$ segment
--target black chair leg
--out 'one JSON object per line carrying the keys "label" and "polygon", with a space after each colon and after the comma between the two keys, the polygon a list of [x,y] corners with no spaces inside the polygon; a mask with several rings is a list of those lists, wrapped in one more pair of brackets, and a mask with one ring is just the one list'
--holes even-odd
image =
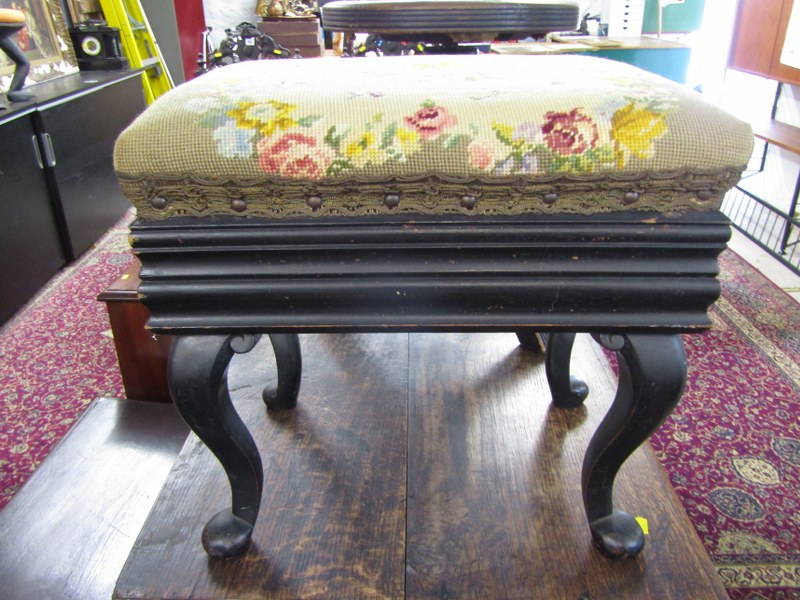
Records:
{"label": "black chair leg", "polygon": [[641,528],[632,515],[614,509],[612,499],[613,483],[619,469],[628,457],[646,440],[671,412],[681,397],[686,377],[686,364],[683,344],[679,335],[632,334],[620,336],[596,336],[597,340],[609,349],[616,351],[619,361],[619,383],[615,400],[590,442],[584,460],[582,474],[583,499],[594,542],[605,555],[614,558],[632,557],[640,552],[644,544],[644,536]]}
{"label": "black chair leg", "polygon": [[225,470],[231,485],[232,497],[231,509],[222,510],[209,521],[203,530],[202,543],[209,556],[217,558],[229,558],[242,555],[247,549],[260,506],[263,482],[263,472],[259,452],[248,430],[233,407],[227,385],[227,368],[234,353],[246,353],[255,345],[256,337],[248,335],[197,335],[199,336],[176,336],[169,360],[168,371],[169,386],[174,403],[185,421],[217,458]]}

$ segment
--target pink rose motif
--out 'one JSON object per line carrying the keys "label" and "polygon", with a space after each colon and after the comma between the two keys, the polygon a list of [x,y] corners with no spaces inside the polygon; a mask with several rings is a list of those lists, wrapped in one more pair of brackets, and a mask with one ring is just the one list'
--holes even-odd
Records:
{"label": "pink rose motif", "polygon": [[426,106],[418,110],[412,117],[404,117],[405,123],[416,130],[422,139],[429,140],[436,139],[445,129],[456,125],[458,121],[456,116],[449,113],[446,108],[439,106]]}
{"label": "pink rose motif", "polygon": [[299,133],[285,133],[276,141],[272,138],[265,138],[258,143],[258,161],[260,168],[267,173],[280,175],[284,177],[310,179],[314,180],[323,178],[334,157],[330,151],[319,144],[316,138]]}
{"label": "pink rose motif", "polygon": [[494,164],[492,150],[488,145],[476,142],[470,143],[467,149],[469,156],[469,164],[474,167],[485,170]]}
{"label": "pink rose motif", "polygon": [[545,116],[546,121],[542,128],[546,145],[554,152],[564,155],[578,155],[595,146],[599,137],[597,126],[590,117],[582,113],[578,107],[567,113],[548,112]]}

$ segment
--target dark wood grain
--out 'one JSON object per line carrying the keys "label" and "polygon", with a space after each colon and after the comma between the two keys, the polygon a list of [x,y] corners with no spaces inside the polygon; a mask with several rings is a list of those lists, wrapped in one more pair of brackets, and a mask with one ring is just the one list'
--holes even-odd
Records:
{"label": "dark wood grain", "polygon": [[165,479],[189,432],[172,405],[108,399],[100,399],[92,404],[79,421],[0,514],[0,596],[5,600],[53,599],[98,600],[109,598],[119,573]]}
{"label": "dark wood grain", "polygon": [[622,509],[648,518],[650,531],[643,553],[636,560],[610,561],[593,548],[581,500],[580,469],[588,440],[613,398],[615,383],[601,350],[581,334],[575,342],[573,372],[588,383],[591,391],[584,407],[568,410],[551,408],[542,355],[522,350],[514,334],[443,334],[301,335],[305,371],[297,411],[266,417],[259,393],[275,375],[267,339],[249,354],[234,357],[230,371],[231,394],[260,447],[265,469],[264,497],[251,548],[243,559],[224,562],[209,560],[200,545],[200,532],[209,517],[230,502],[227,482],[218,463],[198,441],[188,442],[118,581],[115,598],[595,598],[727,598],[725,591],[649,446],[639,449],[618,475],[617,502]]}
{"label": "dark wood grain", "polygon": [[647,330],[652,333],[675,333],[704,330],[712,325],[706,311],[719,295],[717,257],[730,236],[729,220],[718,211],[669,214],[629,211],[593,215],[537,214],[502,217],[450,215],[407,215],[348,218],[322,217],[306,220],[223,217],[167,220],[162,222],[135,221],[131,226],[133,248],[142,261],[140,295],[152,315],[148,323],[154,332],[167,334],[383,332],[390,331],[475,331],[562,330],[616,333]]}
{"label": "dark wood grain", "polygon": [[248,553],[238,561],[209,561],[200,543],[200,533],[207,519],[229,503],[229,489],[221,467],[195,437],[184,450],[118,581],[115,598],[329,598],[402,597],[404,568],[407,394],[407,335],[301,336],[305,372],[297,409],[268,415],[260,396],[264,384],[275,377],[269,342],[265,337],[250,354],[233,357],[228,380],[239,413],[250,428],[263,457],[265,476],[262,508]]}
{"label": "dark wood grain", "polygon": [[623,467],[615,486],[617,503],[628,512],[648,518],[650,532],[642,555],[630,561],[609,561],[593,548],[581,500],[580,472],[587,443],[614,396],[615,382],[600,351],[581,335],[574,347],[574,369],[592,390],[585,404],[571,410],[552,407],[541,357],[520,351],[511,335],[412,335],[410,346],[409,502],[408,509],[407,598],[660,598],[727,598],[726,594],[649,446],[641,447]]}
{"label": "dark wood grain", "polygon": [[322,20],[326,29],[332,31],[379,33],[407,33],[419,39],[426,33],[462,34],[467,33],[487,33],[489,41],[500,32],[511,32],[524,34],[545,33],[553,31],[570,31],[578,28],[579,10],[577,5],[560,2],[507,2],[488,0],[451,0],[440,2],[405,0],[388,2],[384,0],[359,0],[328,3],[322,6]]}

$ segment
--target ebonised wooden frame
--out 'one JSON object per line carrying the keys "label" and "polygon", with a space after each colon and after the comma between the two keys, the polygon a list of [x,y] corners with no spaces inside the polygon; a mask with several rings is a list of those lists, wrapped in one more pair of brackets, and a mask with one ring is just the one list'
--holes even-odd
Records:
{"label": "ebonised wooden frame", "polygon": [[301,362],[298,332],[411,331],[516,331],[523,345],[533,346],[532,332],[543,333],[547,341],[546,370],[555,406],[578,407],[589,392],[585,384],[569,375],[569,361],[575,332],[588,332],[619,357],[619,387],[613,405],[591,441],[584,460],[582,483],[585,509],[595,544],[609,557],[638,555],[645,540],[634,518],[613,508],[613,481],[621,465],[670,413],[681,396],[687,370],[680,334],[703,331],[712,325],[706,311],[719,295],[717,258],[731,233],[724,215],[716,211],[671,215],[629,212],[582,216],[559,215],[486,218],[413,216],[279,220],[235,218],[177,218],[160,222],[137,221],[131,227],[133,247],[142,261],[140,296],[152,314],[148,325],[158,333],[176,336],[168,368],[172,397],[184,419],[219,459],[229,478],[233,504],[206,524],[201,541],[212,557],[230,558],[245,553],[260,506],[263,473],[259,454],[247,429],[232,406],[226,383],[227,366],[234,353],[250,351],[259,334],[270,334],[278,366],[278,390],[264,390],[268,409],[285,409],[295,406],[300,386]]}

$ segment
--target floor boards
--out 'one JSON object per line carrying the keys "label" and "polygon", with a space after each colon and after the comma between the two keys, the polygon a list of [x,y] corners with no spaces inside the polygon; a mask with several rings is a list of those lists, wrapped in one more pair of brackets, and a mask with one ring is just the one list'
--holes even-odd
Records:
{"label": "floor boards", "polygon": [[588,381],[592,390],[584,408],[566,411],[551,408],[541,358],[521,350],[512,334],[302,335],[304,375],[299,408],[293,413],[268,417],[260,399],[260,388],[275,376],[268,345],[262,342],[251,354],[234,358],[229,378],[239,410],[261,449],[266,473],[265,493],[252,547],[243,559],[226,562],[208,561],[200,545],[200,532],[207,519],[230,502],[223,470],[193,436],[183,450],[117,582],[115,598],[570,598],[578,599],[723,598],[728,597],[648,445],[638,451],[623,468],[616,487],[618,507],[647,518],[650,532],[643,554],[636,560],[611,563],[592,549],[580,498],[580,467],[585,446],[613,396],[614,381],[601,352],[583,335],[575,346],[574,370]]}
{"label": "floor boards", "polygon": [[110,598],[118,575],[149,512],[189,432],[172,405],[99,398],[92,404],[77,423],[0,514],[0,597],[4,600],[97,600]]}

